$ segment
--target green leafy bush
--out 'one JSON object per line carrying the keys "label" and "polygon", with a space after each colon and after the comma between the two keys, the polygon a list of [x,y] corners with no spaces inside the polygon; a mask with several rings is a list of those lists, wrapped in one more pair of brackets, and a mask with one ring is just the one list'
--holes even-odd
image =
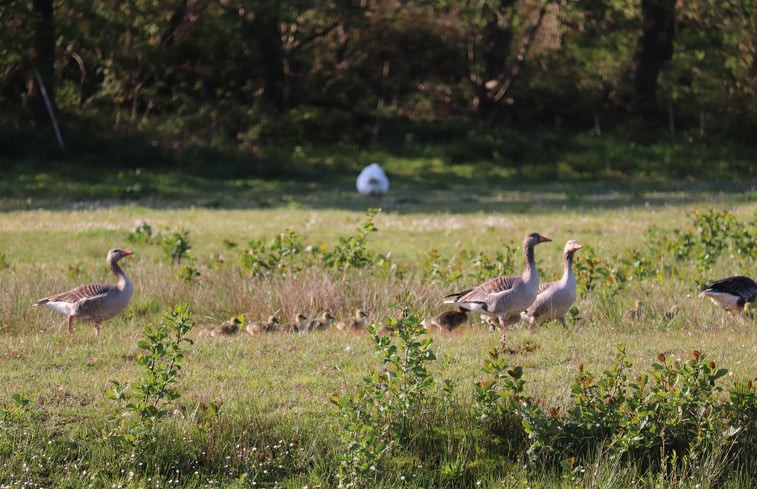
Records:
{"label": "green leafy bush", "polygon": [[359,269],[373,267],[386,273],[397,273],[397,268],[389,259],[366,248],[367,237],[369,233],[377,231],[374,220],[380,211],[379,209],[370,209],[367,214],[368,218],[357,230],[357,234],[339,237],[336,246],[305,246],[302,237],[295,231],[288,229],[278,235],[268,242],[261,240],[251,240],[241,256],[240,263],[243,270],[251,276],[265,276],[274,273],[295,273],[307,267],[321,266],[328,270],[342,273],[349,269]]}
{"label": "green leafy bush", "polygon": [[[116,403],[119,409],[115,414],[113,420],[116,424],[110,436],[133,447],[144,449],[144,444],[152,441],[151,437],[158,422],[172,411],[167,408],[167,403],[179,398],[181,393],[174,387],[184,359],[183,345],[194,343],[187,336],[193,326],[189,304],[182,304],[166,315],[157,327],[150,325],[145,326],[142,340],[137,344],[144,352],[137,355],[137,364],[143,368],[142,377],[136,385],[112,380],[113,388],[105,394]],[[134,425],[131,421],[133,416],[137,416],[138,424]]]}
{"label": "green leafy bush", "polygon": [[336,392],[331,399],[343,421],[339,453],[340,467],[340,486],[351,487],[365,487],[379,475],[384,455],[397,448],[407,447],[415,430],[422,429],[414,422],[428,408],[436,382],[427,366],[436,359],[431,347],[433,341],[417,316],[403,313],[401,318],[388,318],[380,330],[376,324],[369,328],[375,348],[381,359],[382,367],[365,376],[361,388],[355,394],[339,396]]}
{"label": "green leafy bush", "polygon": [[671,268],[675,265],[694,263],[697,274],[702,278],[700,285],[709,280],[706,276],[720,257],[727,253],[737,258],[748,260],[757,253],[757,221],[741,223],[727,210],[709,209],[705,211],[694,210],[690,230],[676,229],[667,233],[657,228],[650,228],[645,235],[649,243],[648,249],[659,250],[651,260],[663,267],[668,264],[664,260],[672,258]]}
{"label": "green leafy bush", "polygon": [[287,229],[266,243],[262,240],[254,240],[249,242],[241,257],[241,265],[243,270],[251,276],[264,276],[276,271],[285,272],[296,272],[302,268],[302,253],[304,246],[302,239],[297,232]]}
{"label": "green leafy bush", "polygon": [[126,239],[131,243],[148,244],[152,241],[153,237],[152,228],[147,222],[142,222],[136,227],[134,231],[129,232]]}
{"label": "green leafy bush", "polygon": [[599,286],[602,286],[609,291],[616,292],[621,289],[626,280],[625,275],[615,268],[610,265],[608,261],[598,258],[594,249],[590,246],[586,246],[580,255],[576,256],[574,262],[574,271],[576,278],[578,288],[581,293],[587,293],[592,291]]}
{"label": "green leafy bush", "polygon": [[572,403],[562,415],[556,408],[545,414],[532,406],[522,409],[524,428],[530,439],[529,453],[533,458],[550,459],[582,458],[602,447],[613,457],[625,457],[657,467],[664,467],[673,457],[691,460],[701,459],[713,450],[740,442],[739,437],[754,437],[755,407],[754,387],[740,384],[730,391],[730,400],[722,395],[724,389],[715,383],[729,372],[705,359],[705,355],[695,349],[688,360],[682,361],[660,354],[658,363],[652,363],[652,370],[632,380],[629,376],[631,365],[626,356],[625,348],[620,346],[614,366],[596,377],[581,366],[571,389]]}
{"label": "green leafy bush", "polygon": [[367,212],[367,219],[357,230],[357,234],[343,237],[339,237],[337,245],[330,249],[324,249],[321,253],[321,259],[326,268],[339,271],[350,269],[364,268],[381,262],[382,257],[366,249],[367,234],[377,231],[374,221],[375,217],[380,213],[380,209],[371,208]]}
{"label": "green leafy bush", "polygon": [[161,243],[162,248],[167,256],[171,258],[172,263],[180,263],[181,260],[189,257],[188,253],[192,247],[188,230],[182,230],[178,231],[174,231],[162,238]]}

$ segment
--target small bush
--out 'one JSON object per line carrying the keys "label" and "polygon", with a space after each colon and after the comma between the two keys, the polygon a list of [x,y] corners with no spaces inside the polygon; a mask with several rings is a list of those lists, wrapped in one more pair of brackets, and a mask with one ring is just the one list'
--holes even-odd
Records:
{"label": "small bush", "polygon": [[[428,368],[428,364],[436,359],[431,347],[433,341],[417,316],[403,313],[401,318],[388,318],[381,329],[374,325],[370,327],[371,337],[380,356],[383,367],[365,376],[362,387],[353,395],[333,395],[331,400],[344,422],[341,434],[341,447],[339,451],[340,471],[340,487],[366,487],[380,475],[384,456],[397,448],[407,448],[414,431],[422,428],[414,423],[429,407],[427,403],[432,397],[433,388],[436,383]],[[386,335],[379,334],[379,331],[387,331]]]}
{"label": "small bush", "polygon": [[161,245],[166,255],[171,258],[172,263],[180,263],[181,260],[189,257],[188,253],[192,247],[189,237],[189,230],[181,230],[179,231],[174,231],[162,238]]}
{"label": "small bush", "polygon": [[152,228],[147,222],[142,222],[136,227],[134,231],[128,233],[126,240],[130,242],[130,243],[147,244],[151,243],[152,239],[153,239]]}
{"label": "small bush", "polygon": [[[137,363],[143,367],[143,378],[135,385],[112,380],[113,388],[105,394],[119,406],[113,418],[115,425],[109,436],[133,448],[144,450],[153,442],[153,435],[158,422],[171,412],[165,404],[179,398],[181,393],[174,387],[184,359],[183,345],[194,343],[187,336],[193,326],[190,309],[186,303],[169,312],[157,327],[149,325],[145,326],[142,339],[137,345],[145,351],[137,355]],[[130,421],[135,415],[138,421],[136,425]]]}

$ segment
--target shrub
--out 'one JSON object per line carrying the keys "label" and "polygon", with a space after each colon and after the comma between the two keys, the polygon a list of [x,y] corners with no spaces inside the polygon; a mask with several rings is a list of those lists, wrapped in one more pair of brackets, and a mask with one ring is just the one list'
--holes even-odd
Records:
{"label": "shrub", "polygon": [[[415,422],[428,408],[427,402],[432,398],[432,390],[436,383],[428,368],[428,364],[436,359],[431,347],[433,341],[417,316],[403,312],[401,318],[387,318],[381,330],[375,324],[369,328],[377,352],[380,356],[383,367],[365,376],[361,388],[353,395],[333,395],[331,401],[344,421],[339,455],[340,467],[340,487],[365,487],[380,474],[384,455],[397,448],[407,448],[414,430],[420,429]],[[386,330],[386,335],[378,334]]]}
{"label": "shrub", "polygon": [[756,408],[754,386],[739,383],[730,393],[730,400],[722,397],[723,388],[715,383],[729,372],[705,359],[705,355],[696,349],[685,362],[660,354],[650,373],[643,374],[633,380],[628,377],[631,364],[627,359],[624,346],[619,346],[614,366],[597,378],[581,367],[571,389],[572,404],[562,416],[556,408],[546,415],[530,406],[522,410],[525,430],[529,434],[531,456],[552,459],[582,458],[602,446],[613,457],[624,457],[663,469],[674,459],[696,460],[705,458],[710,452],[741,443],[747,436],[753,439]]}
{"label": "shrub", "polygon": [[302,263],[297,262],[302,259],[301,254],[304,248],[302,239],[297,232],[287,229],[275,237],[267,244],[260,240],[253,240],[248,243],[248,247],[241,256],[241,265],[244,271],[252,276],[263,276],[278,271],[297,272],[301,267]]}
{"label": "shrub", "polygon": [[142,222],[136,227],[134,231],[129,232],[126,239],[131,243],[149,244],[153,238],[152,231],[152,227],[146,222]]}
{"label": "shrub", "polygon": [[[173,387],[181,369],[184,356],[182,348],[185,343],[192,345],[192,340],[186,337],[193,325],[189,304],[183,304],[168,313],[157,327],[149,325],[145,326],[142,339],[137,345],[146,352],[137,355],[137,364],[143,367],[143,376],[137,385],[112,380],[113,388],[105,394],[119,406],[113,417],[116,427],[110,432],[111,437],[134,448],[144,449],[153,441],[152,437],[157,423],[169,413],[166,403],[179,398],[181,393]],[[130,419],[137,417],[138,424],[134,425]]]}
{"label": "shrub", "polygon": [[189,230],[172,231],[170,234],[162,238],[161,245],[167,256],[171,258],[172,263],[180,263],[182,259],[189,257],[188,253],[192,247],[189,237]]}

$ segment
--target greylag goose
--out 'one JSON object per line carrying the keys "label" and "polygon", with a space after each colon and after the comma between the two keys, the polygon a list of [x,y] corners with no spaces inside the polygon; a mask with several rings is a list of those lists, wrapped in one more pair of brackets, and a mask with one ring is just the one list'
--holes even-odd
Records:
{"label": "greylag goose", "polygon": [[118,279],[117,284],[90,284],[77,287],[66,292],[40,299],[34,306],[44,305],[67,316],[67,334],[72,333],[74,320],[87,321],[94,321],[94,335],[99,336],[100,324],[123,311],[129,303],[133,293],[133,284],[117,263],[121,258],[134,254],[128,250],[116,248],[110,250],[107,255],[106,261],[112,271]]}
{"label": "greylag goose", "polygon": [[472,289],[448,295],[444,303],[453,303],[464,309],[481,314],[497,318],[504,332],[508,330],[508,319],[511,315],[518,314],[528,308],[538,295],[539,279],[534,260],[534,247],[539,243],[552,241],[536,232],[526,235],[523,242],[524,270],[520,276],[501,276],[490,280]]}
{"label": "greylag goose", "polygon": [[307,324],[307,317],[301,313],[297,313],[293,322],[284,323],[281,327],[280,330],[287,333],[291,333],[302,332],[306,330]]}
{"label": "greylag goose", "polygon": [[354,331],[358,331],[365,327],[367,320],[366,321],[367,316],[366,312],[362,309],[357,309],[354,314],[352,318],[346,321],[341,321],[335,325],[336,329],[341,331],[345,330],[350,329]]}
{"label": "greylag goose", "polygon": [[746,304],[755,302],[755,298],[757,294],[757,283],[750,278],[743,276],[733,276],[713,282],[702,289],[699,297],[709,297],[713,303],[730,312],[742,313]]}
{"label": "greylag goose", "polygon": [[430,324],[437,327],[441,331],[446,332],[450,332],[457,328],[468,321],[468,311],[461,307],[457,310],[451,310],[445,311],[431,318]]}
{"label": "greylag goose", "polygon": [[278,318],[274,315],[270,315],[266,321],[257,322],[253,322],[246,325],[244,330],[247,334],[252,335],[262,333],[277,332],[279,323]]}
{"label": "greylag goose", "polygon": [[563,274],[560,280],[555,282],[541,283],[538,288],[537,296],[533,303],[522,314],[522,318],[529,321],[529,326],[533,327],[535,323],[556,319],[566,328],[565,315],[570,309],[575,300],[577,287],[576,280],[572,267],[574,254],[577,250],[582,248],[581,244],[574,240],[568,240],[565,245],[563,252]]}
{"label": "greylag goose", "polygon": [[327,311],[322,313],[318,319],[313,320],[309,323],[307,327],[307,331],[310,332],[318,330],[324,330],[329,328],[333,324],[334,316],[329,312]]}
{"label": "greylag goose", "polygon": [[237,334],[240,330],[240,326],[242,322],[239,317],[236,316],[229,319],[220,325],[211,329],[210,336],[214,337],[227,336],[232,336]]}

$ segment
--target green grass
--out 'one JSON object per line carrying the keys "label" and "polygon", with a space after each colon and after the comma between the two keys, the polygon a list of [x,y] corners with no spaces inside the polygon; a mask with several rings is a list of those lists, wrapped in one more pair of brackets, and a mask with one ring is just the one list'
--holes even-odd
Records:
{"label": "green grass", "polygon": [[[247,487],[330,487],[335,480],[340,422],[329,401],[333,393],[354,393],[365,375],[380,366],[368,335],[335,332],[302,336],[272,335],[212,338],[206,329],[240,313],[253,320],[275,313],[288,320],[300,311],[311,317],[326,309],[345,319],[357,307],[365,308],[374,323],[398,316],[397,294],[409,291],[412,310],[425,317],[439,311],[444,294],[476,284],[470,276],[429,281],[418,273],[435,248],[445,264],[463,249],[493,257],[507,246],[518,246],[526,232],[539,231],[555,241],[538,246],[535,256],[544,281],[558,277],[563,242],[576,238],[599,258],[610,265],[634,247],[650,258],[666,252],[651,248],[643,233],[652,226],[667,232],[690,229],[694,210],[725,209],[753,232],[757,209],[753,188],[733,185],[727,194],[696,186],[556,185],[472,190],[462,182],[443,189],[425,189],[400,181],[375,222],[378,232],[368,234],[368,250],[387,256],[406,273],[394,274],[369,268],[338,273],[318,267],[264,277],[249,277],[239,266],[241,254],[251,239],[268,240],[288,228],[297,232],[306,244],[334,247],[339,237],[352,235],[365,219],[364,209],[377,203],[356,200],[346,183],[336,190],[297,182],[289,206],[283,197],[270,197],[276,208],[245,208],[252,197],[247,186],[222,181],[208,191],[224,195],[222,209],[181,207],[186,198],[163,189],[161,181],[147,177],[162,198],[176,197],[176,206],[62,204],[69,210],[37,209],[15,197],[2,199],[5,210],[0,219],[0,284],[0,405],[12,406],[14,393],[31,401],[17,417],[0,419],[0,483],[12,487],[118,486]],[[737,255],[731,248],[702,275],[690,261],[676,265],[676,274],[629,281],[615,294],[604,283],[576,301],[580,315],[566,331],[556,323],[509,333],[508,344],[514,351],[507,363],[523,366],[527,392],[547,406],[566,406],[579,365],[599,374],[613,363],[616,344],[626,344],[634,373],[648,370],[661,351],[684,359],[696,348],[730,372],[723,385],[755,377],[757,334],[754,319],[741,322],[697,297],[697,283],[736,273],[757,276],[754,256]],[[421,430],[414,449],[391,458],[376,487],[502,487],[629,487],[668,487],[642,466],[618,465],[601,452],[588,459],[581,474],[526,463],[525,455],[507,447],[468,418],[473,384],[484,377],[480,369],[488,351],[498,345],[500,336],[475,321],[459,334],[443,335],[433,332],[433,376],[453,381],[455,401],[424,413],[429,430]],[[113,380],[134,381],[140,374],[137,343],[145,325],[157,323],[165,312],[182,302],[190,302],[196,323],[178,387],[182,394],[160,426],[156,444],[133,458],[115,448],[106,437],[115,405],[105,395]],[[112,280],[104,263],[105,251],[119,245],[136,252],[121,263],[137,288],[127,312],[105,323],[96,340],[89,324],[76,324],[73,336],[65,337],[65,317],[30,305],[41,297],[83,283]],[[196,269],[202,274],[189,283],[176,278],[185,262],[173,265],[158,244],[130,244],[125,237],[144,220],[158,233],[188,230]],[[712,460],[679,467],[677,487],[751,487],[756,473],[746,467],[729,467],[723,479],[707,479],[723,462],[714,455]],[[639,299],[645,307],[641,319],[632,322],[626,314]],[[186,177],[187,199],[196,198],[196,181]],[[167,190],[179,182],[178,176],[164,175]],[[675,304],[680,312],[670,320],[662,314]],[[221,405],[221,415],[208,414],[208,405]],[[465,468],[459,478],[453,469],[460,460]],[[273,185],[268,189],[274,196],[283,185]],[[238,243],[230,249],[223,240]]]}
{"label": "green grass", "polygon": [[[444,123],[413,125],[399,120],[384,128],[383,143],[367,149],[352,145],[281,144],[260,149],[253,156],[229,147],[226,152],[188,146],[178,150],[148,146],[136,139],[97,140],[90,136],[72,141],[67,152],[61,153],[39,134],[28,134],[0,129],[0,139],[7,149],[0,156],[4,171],[0,186],[0,210],[75,208],[83,206],[124,204],[151,207],[195,207],[236,209],[293,207],[359,210],[367,205],[355,196],[355,179],[361,168],[373,161],[379,162],[391,178],[392,194],[380,204],[393,211],[492,211],[525,212],[534,207],[561,205],[566,199],[583,207],[625,206],[639,201],[696,202],[725,191],[737,193],[732,199],[755,200],[754,148],[732,142],[681,137],[675,144],[666,140],[635,142],[622,133],[600,136],[578,133],[515,132]],[[551,182],[545,192],[543,182]]]}

